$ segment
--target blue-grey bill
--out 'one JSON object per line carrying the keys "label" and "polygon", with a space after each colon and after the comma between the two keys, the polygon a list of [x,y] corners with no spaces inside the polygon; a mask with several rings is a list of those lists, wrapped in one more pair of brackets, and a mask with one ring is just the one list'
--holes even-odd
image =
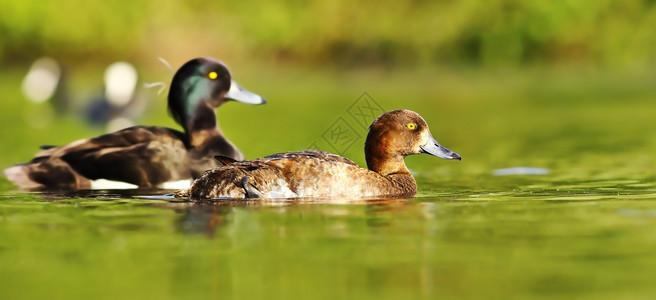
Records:
{"label": "blue-grey bill", "polygon": [[423,152],[432,155],[445,159],[454,159],[461,160],[460,155],[440,145],[431,135],[428,142],[424,145],[420,146]]}
{"label": "blue-grey bill", "polygon": [[249,91],[243,88],[236,82],[232,79],[230,88],[226,95],[226,98],[240,102],[253,105],[264,104],[266,103],[266,100],[260,96]]}

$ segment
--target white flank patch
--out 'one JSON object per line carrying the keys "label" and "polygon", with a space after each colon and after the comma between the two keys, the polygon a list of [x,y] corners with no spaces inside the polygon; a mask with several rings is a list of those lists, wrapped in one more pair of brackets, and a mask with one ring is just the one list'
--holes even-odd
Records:
{"label": "white flank patch", "polygon": [[271,186],[271,190],[269,193],[267,197],[270,198],[294,198],[299,196],[289,188],[289,184],[284,180],[280,178],[278,178],[276,182],[276,183]]}
{"label": "white flank patch", "polygon": [[175,189],[179,190],[189,188],[192,182],[191,179],[186,179],[184,180],[172,181],[166,182],[161,185],[161,188],[166,189]]}
{"label": "white flank patch", "polygon": [[97,179],[99,180],[95,180],[91,181],[91,189],[135,189],[139,187],[136,185],[125,182],[108,180],[104,179]]}
{"label": "white flank patch", "polygon": [[[136,189],[140,188],[137,185],[125,182],[120,181],[116,181],[104,179],[99,179],[91,181],[91,189],[97,190],[106,189]],[[159,188],[166,189],[173,189],[177,190],[184,189],[188,188],[191,184],[191,179],[186,180],[170,181],[162,184]]]}

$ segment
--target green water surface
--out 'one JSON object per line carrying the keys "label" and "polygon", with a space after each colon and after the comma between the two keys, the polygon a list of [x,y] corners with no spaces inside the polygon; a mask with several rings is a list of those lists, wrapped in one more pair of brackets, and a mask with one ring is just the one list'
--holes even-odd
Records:
{"label": "green water surface", "polygon": [[[398,73],[379,71],[308,73],[304,71],[281,73],[244,70],[240,84],[270,100],[266,106],[254,107],[229,103],[218,111],[222,129],[250,157],[307,148],[340,116],[348,120],[347,108],[365,91],[385,109],[408,108],[423,114],[437,140],[464,157],[460,163],[427,156],[407,157],[406,162],[416,174],[420,192],[414,199],[359,202],[355,199],[339,199],[333,203],[288,201],[266,202],[221,201],[198,204],[146,195],[163,195],[167,191],[58,193],[20,193],[5,179],[0,180],[0,299],[205,299],[209,298],[266,299],[650,299],[656,298],[656,237],[655,136],[656,88],[652,71],[605,72],[598,70],[552,70],[485,72],[406,71]],[[45,108],[24,103],[16,87],[20,85],[20,72],[2,74],[1,87],[6,96],[1,113],[4,130],[0,161],[3,167],[31,158],[40,144],[57,144],[103,132],[83,125],[73,117],[56,118],[44,128],[28,124],[34,112]],[[155,97],[151,112],[141,123],[175,126],[164,114],[163,96]],[[547,174],[494,176],[495,169],[520,166],[546,169]],[[363,165],[362,138],[343,153]],[[354,126],[360,137],[367,132]]]}

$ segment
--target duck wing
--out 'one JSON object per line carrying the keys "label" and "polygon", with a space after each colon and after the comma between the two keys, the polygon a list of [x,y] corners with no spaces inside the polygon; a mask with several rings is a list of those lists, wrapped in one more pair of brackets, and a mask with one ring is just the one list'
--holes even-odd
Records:
{"label": "duck wing", "polygon": [[307,159],[316,160],[321,162],[332,163],[341,163],[349,165],[358,166],[357,164],[350,160],[341,156],[327,152],[323,151],[315,150],[304,150],[300,151],[280,153],[274,154],[264,157],[264,159],[271,160],[303,160]]}
{"label": "duck wing", "polygon": [[158,127],[143,127],[139,126],[100,136],[78,146],[66,149],[60,158],[85,177],[92,179],[97,179],[101,178],[131,183],[143,187],[155,187],[166,181],[190,178],[190,173],[188,167],[187,148],[182,133],[166,128]]}
{"label": "duck wing", "polygon": [[[352,190],[368,189],[368,184],[375,180],[384,181],[382,176],[361,167],[349,160],[340,156],[317,150],[304,150],[306,151],[280,153],[248,161],[236,162],[229,165],[206,171],[203,175],[196,179],[190,188],[176,194],[182,197],[188,196],[194,199],[217,198],[281,198],[304,197],[321,197],[347,193]],[[344,186],[346,191],[340,191]]]}
{"label": "duck wing", "polygon": [[232,158],[226,156],[220,155],[215,155],[214,157],[217,161],[223,165],[229,165],[233,163],[239,161]]}
{"label": "duck wing", "polygon": [[166,181],[180,179],[189,178],[186,137],[180,132],[166,128],[150,126],[136,126],[93,138],[80,140],[58,147],[51,147],[38,153],[34,159],[26,164],[13,167],[6,170],[5,174],[10,173],[14,175],[7,177],[24,188],[70,188],[77,189],[90,187],[89,179],[94,180],[100,178],[130,183],[143,187],[153,187]]}

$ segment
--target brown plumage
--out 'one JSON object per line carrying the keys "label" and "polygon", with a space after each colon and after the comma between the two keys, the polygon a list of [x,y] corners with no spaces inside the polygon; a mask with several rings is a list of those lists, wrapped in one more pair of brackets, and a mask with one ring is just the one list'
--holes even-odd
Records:
{"label": "brown plumage", "polygon": [[340,156],[317,150],[309,150],[276,154],[252,160],[231,163],[206,172],[194,182],[190,188],[176,193],[180,197],[189,197],[193,199],[220,198],[284,198],[307,197],[337,197],[341,196],[362,197],[384,196],[393,197],[410,197],[415,195],[417,191],[416,182],[403,162],[406,155],[426,153],[447,159],[460,159],[459,155],[439,145],[431,135],[427,124],[417,113],[407,110],[396,110],[384,114],[372,123],[365,144],[365,153],[368,169],[364,169],[353,162]]}
{"label": "brown plumage", "polygon": [[173,77],[168,97],[168,106],[171,116],[184,128],[184,132],[162,127],[148,126],[136,126],[93,138],[80,140],[58,147],[48,147],[39,153],[28,163],[18,165],[5,169],[4,173],[9,179],[24,189],[87,189],[92,187],[92,180],[103,179],[128,183],[141,187],[150,188],[159,187],[166,182],[195,178],[208,169],[222,165],[213,159],[213,155],[221,155],[236,160],[243,160],[243,155],[230,141],[226,139],[218,126],[215,109],[229,99],[250,104],[262,104],[266,101],[259,96],[244,90],[233,81],[227,68],[217,60],[209,58],[196,58],[184,64]]}

